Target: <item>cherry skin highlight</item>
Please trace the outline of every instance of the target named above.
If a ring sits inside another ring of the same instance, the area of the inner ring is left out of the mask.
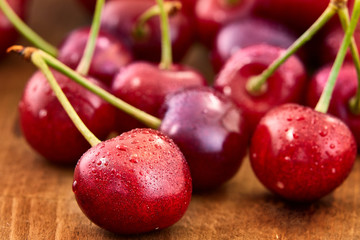
[[[319,199],[330,193],[346,179],[351,170],[355,160],[357,151],[355,139],[346,125],[340,120],[327,114],[317,112],[310,108],[294,104],[286,104],[273,109],[268,112],[260,122],[255,131],[252,140],[250,150],[250,157],[251,165],[257,177],[269,190],[282,197],[288,200],[300,202],[307,202]]]
[[[282,25],[265,19],[251,17],[235,21],[224,26],[218,33],[215,39],[212,51],[212,63],[216,72],[218,72],[228,59],[239,49],[253,45],[260,44],[267,44],[287,49],[297,38],[295,34]]]
[[[360,147],[360,115],[352,112],[349,105],[350,100],[356,95],[358,84],[356,69],[352,63],[347,63],[342,66],[338,75],[330,103],[328,112],[333,115],[339,118],[349,127],[353,134],[357,143]],[[307,94],[307,104],[312,107],[315,107],[319,99],[327,81],[331,71],[332,65],[327,65],[322,68],[316,72],[312,78],[308,87]]]
[[[22,98],[19,104],[20,122],[23,135],[34,150],[47,159],[52,162],[60,164],[71,164],[75,165],[77,161],[86,150],[90,148],[89,144],[80,133],[66,113],[54,94],[44,75],[38,70],[29,80],[24,90]],[[114,128],[115,120],[115,109],[110,105],[71,80],[56,72],[53,73],[62,89],[86,126],[100,139],[105,139]],[[105,87],[93,79],[88,79],[98,85]]]
[[[89,75],[103,82],[109,86],[114,77],[121,69],[123,67],[131,62],[133,58],[131,53],[121,41],[106,32],[100,31],[96,43],[94,53],[89,71]],[[76,69],[82,57],[87,43],[90,31],[90,27],[85,27],[73,31],[68,35],[59,48],[59,54],[58,59],[73,69]]]
[[[170,69],[166,70],[159,69],[158,65],[142,62],[138,62],[129,65],[123,69],[120,73],[116,75],[111,88],[114,95],[128,103],[154,116],[159,117],[159,110],[167,95],[184,88],[195,86],[206,86],[206,81],[201,74],[187,67],[180,65],[172,65]],[[121,111],[118,111],[117,129],[121,132],[130,130],[137,127],[144,127],[144,125]]]
[[[216,35],[221,28],[226,24],[230,22],[250,16],[254,4],[254,0],[240,0],[236,1],[224,0],[198,0],[195,4],[194,15],[196,20],[198,36],[200,39],[206,46],[211,47]]]
[[[76,166],[74,174],[73,191],[80,207],[86,216],[97,225],[111,232],[123,234],[136,234],[166,228],[177,222],[184,214],[191,200],[192,186],[189,168],[183,155],[173,141],[156,130],[146,129],[136,129],[112,139],[102,142],[88,150],[81,158]]]
[[[248,142],[248,133],[243,114],[231,100],[220,93],[209,88],[201,87],[196,87],[183,90],[169,96],[163,105],[164,116],[159,130],[170,137],[180,148],[189,164],[192,178],[194,190],[200,191],[211,190],[220,186],[233,177],[238,170],[246,153]]]
[[[143,0],[121,0],[107,2],[104,7],[101,20],[101,28],[112,34],[128,45],[137,60],[145,60],[155,62],[159,62],[161,57],[161,28],[159,16],[154,17],[147,21],[143,29],[142,33],[136,32],[136,25],[139,18],[144,12],[155,4],[155,1]],[[194,33],[192,25],[187,15],[181,11],[169,18],[170,35],[173,52],[173,59],[177,62],[181,60],[193,42],[193,37]]]
[[[286,62],[281,65],[267,81],[267,90],[263,93],[257,96],[253,95],[246,90],[246,85],[250,77],[256,76],[260,74],[285,50],[280,48],[264,44],[259,45],[255,45],[241,49],[232,56],[227,62],[224,67],[220,72],[214,83],[215,88],[231,98],[240,108],[244,113],[249,123],[249,128],[253,131],[263,115],[272,108],[278,105],[289,102],[299,102],[301,98],[306,78],[305,68],[299,59],[295,56],[290,57]]]

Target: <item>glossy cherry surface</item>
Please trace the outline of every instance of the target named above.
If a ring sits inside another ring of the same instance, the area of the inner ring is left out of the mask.
[[[202,75],[197,72],[196,71],[181,65],[174,65],[168,70],[162,70],[156,65],[143,62],[138,62],[130,65],[123,69],[115,78],[112,85],[112,90],[113,94],[128,103],[154,116],[159,116],[159,110],[167,95],[181,89],[193,86],[205,86],[206,82]],[[143,127],[145,126],[124,113],[119,111],[118,118],[118,127],[119,131],[127,131],[136,127]]]
[[[214,83],[215,88],[231,98],[240,108],[244,113],[249,123],[250,129],[254,130],[257,124],[263,115],[272,108],[278,105],[289,102],[299,102],[303,93],[302,92],[306,78],[306,73],[303,65],[299,59],[295,56],[290,57],[285,63],[281,65],[267,81],[267,88],[265,92],[259,95],[253,95],[246,90],[246,85],[250,77],[255,76],[263,72],[285,49],[264,44],[259,45],[255,45],[241,49],[231,57],[220,72]]]
[[[11,23],[7,19],[0,9],[0,56],[4,55],[7,48],[14,44],[16,40],[18,35],[17,32]],[[24,18],[26,13],[27,2],[29,1],[25,0],[6,0],[15,13],[22,18]]]
[[[101,22],[101,27],[126,43],[131,49],[136,58],[142,60],[147,60],[156,62],[160,62],[161,48],[161,30],[159,17],[154,17],[147,21],[145,26],[143,35],[135,33],[135,27],[139,17],[143,13],[149,8],[155,4],[155,1],[143,0],[120,0],[116,1],[111,1],[106,3],[103,10]],[[193,27],[187,15],[181,12],[179,12],[169,18],[170,34],[173,52],[174,61],[180,61],[192,44],[193,40]]]
[[[113,78],[120,70],[123,67],[131,62],[133,58],[131,53],[123,43],[118,39],[107,33],[100,31],[97,40],[92,60],[89,71],[89,75],[92,76],[108,85],[110,85]],[[81,59],[85,49],[90,31],[89,26],[72,31],[60,46],[58,59],[71,68],[76,69]]]
[[[189,164],[192,177],[194,190],[210,190],[220,186],[233,177],[240,167],[247,150],[248,142],[248,133],[243,114],[230,99],[219,93],[209,88],[201,87],[203,88],[192,88],[183,90],[169,96],[163,106],[164,116],[161,125],[159,129],[173,140],[180,148]]]
[[[349,102],[355,95],[357,91],[358,84],[357,75],[354,65],[351,63],[345,63],[342,67],[337,78],[336,82],[330,103],[328,112],[331,114],[336,116],[342,120],[351,130],[357,142],[358,146],[360,146],[360,115],[356,114],[352,112],[349,106]],[[332,65],[322,67],[319,71],[314,74],[308,87],[307,94],[307,104],[312,107],[315,107],[319,99],[327,81],[331,71]]]
[[[183,155],[173,141],[157,131],[149,129],[136,129],[101,143],[90,149],[81,157],[75,169],[73,187],[73,191],[80,207],[87,217],[97,225],[112,232],[123,234],[136,234],[166,228],[177,222],[184,214],[191,200],[192,186],[189,168]]]
[[[25,88],[23,95],[19,105],[20,121],[22,132],[27,141],[40,155],[53,162],[61,164],[75,164],[79,158],[90,146],[77,129],[66,113],[54,94],[44,75],[38,71],[30,78]],[[54,75],[69,100],[85,124],[98,138],[105,139],[114,127],[115,115],[115,110],[113,107],[71,80],[54,71]],[[95,82],[100,86],[102,86],[99,82]]]
[[[255,1],[253,0],[198,0],[195,5],[195,11],[194,13],[197,24],[197,30],[198,36],[203,43],[209,47],[211,47],[216,35],[222,26],[230,22],[234,21],[238,19],[244,18],[249,16],[252,10]]]
[[[344,32],[343,28],[339,25],[336,25],[327,32],[322,40],[320,47],[320,52],[319,56],[321,63],[329,63],[334,61],[341,44],[344,37]],[[355,41],[358,48],[360,47],[360,23],[355,30],[354,35]],[[352,57],[350,51],[349,51],[346,56],[346,61],[352,61]]]
[[[251,165],[257,177],[269,190],[286,199],[293,201],[306,202],[316,200],[328,194],[341,184],[346,178],[350,172],[356,157],[357,152],[355,139],[346,125],[338,119],[327,114],[317,112],[310,108],[294,104],[285,104],[270,111],[262,119],[257,127],[252,139],[250,150],[250,157]]]
[[[212,61],[214,69],[218,72],[228,59],[239,49],[253,45],[260,44],[267,44],[287,49],[297,38],[295,34],[284,26],[274,22],[260,18],[251,17],[235,21],[224,26],[218,33],[215,39],[212,51]]]

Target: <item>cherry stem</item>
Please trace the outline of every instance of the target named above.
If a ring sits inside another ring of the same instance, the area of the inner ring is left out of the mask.
[[[238,4],[238,3],[242,1],[243,0],[226,0],[225,4],[228,6],[234,6]]]
[[[352,55],[355,68],[357,73],[358,81],[358,87],[356,95],[352,98],[350,99],[349,103],[349,107],[353,114],[360,114],[360,59],[358,50],[354,37],[352,37],[350,45],[350,50]],[[349,28],[350,23],[350,19],[349,12],[347,7],[343,8],[345,9],[340,9],[338,13],[344,31]]]
[[[22,46],[14,46],[10,48],[9,47],[8,52],[14,51],[15,52],[20,53],[26,57],[34,52],[38,52],[46,63],[51,67],[68,77],[72,79],[76,82],[95,94],[104,100],[108,102],[117,108],[121,110],[150,127],[154,129],[158,129],[161,123],[161,120],[145,112],[138,109],[116,97],[105,90],[90,82],[80,74],[68,67],[59,61],[55,58],[43,51],[35,48],[25,48]]]
[[[20,33],[30,42],[35,46],[45,51],[51,55],[55,57],[57,56],[58,52],[57,48],[52,45],[46,41],[31,29],[13,10],[6,1],[7,0],[0,0],[0,8],[4,14],[7,18],[18,31]]]
[[[360,0],[355,0],[354,8],[352,14],[349,27],[346,30],[346,32],[340,48],[337,55],[330,73],[328,80],[320,98],[314,110],[321,112],[326,113],[329,107],[330,102],[332,94],[336,81],[339,72],[346,55],[349,46],[360,16]]]
[[[267,80],[287,59],[291,56],[302,46],[312,38],[333,16],[337,13],[338,9],[342,8],[346,0],[332,0],[326,9],[310,28],[304,33],[285,51],[271,64],[259,75],[251,77],[248,81],[246,87],[248,92],[254,95],[260,95],[266,91],[266,86],[265,84]]]
[[[88,141],[91,146],[95,146],[101,142],[87,127],[78,115],[59,85],[56,80],[42,56],[39,51],[34,51],[31,55],[31,60],[35,66],[37,66],[43,73],[46,77],[49,83],[57,98],[72,121],[76,127],[84,137]]]
[[[99,33],[100,25],[101,14],[104,4],[105,0],[97,0],[94,14],[90,32],[86,47],[84,51],[84,53],[76,70],[79,73],[86,76],[87,75],[90,68],[91,63],[95,48],[97,38]]]
[[[165,11],[164,2],[163,0],[156,0],[159,7],[160,13],[161,26],[162,42],[162,54],[161,61],[159,67],[162,69],[168,69],[171,67],[172,63],[172,49],[170,35],[170,30],[169,26],[168,13]]]

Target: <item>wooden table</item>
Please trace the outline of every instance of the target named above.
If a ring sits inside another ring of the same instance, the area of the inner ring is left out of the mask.
[[[0,239],[17,239],[22,240],[47,239],[201,239],[360,239],[360,163],[358,159],[351,174],[344,184],[331,195],[317,202],[307,205],[298,205],[285,202],[269,193],[257,180],[251,170],[248,159],[244,160],[243,166],[234,179],[218,190],[205,194],[195,194],[185,217],[169,229],[138,236],[117,236],[97,227],[86,218],[78,207],[71,189],[73,173],[73,168],[66,168],[52,165],[34,152],[23,139],[17,121],[17,105],[26,81],[34,70],[32,65],[15,56],[10,56],[0,62],[0,129],[1,133],[0,156]],[[89,18],[73,0],[33,0],[29,22],[31,26],[53,43],[58,43],[68,30],[89,22]],[[196,62],[190,57],[190,61]]]

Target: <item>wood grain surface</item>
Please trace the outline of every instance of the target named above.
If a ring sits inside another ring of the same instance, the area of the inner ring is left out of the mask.
[[[248,159],[244,160],[243,166],[234,179],[218,190],[205,194],[194,194],[191,204],[184,218],[170,228],[148,234],[132,236],[121,236],[110,233],[94,225],[83,215],[76,202],[71,188],[72,184],[73,168],[60,167],[49,163],[33,151],[24,140],[19,129],[17,107],[24,86],[34,69],[31,64],[15,56],[8,56],[0,62],[0,130],[1,134],[0,153],[0,239],[22,240],[53,239],[213,239],[354,239],[360,239],[360,163],[358,159],[351,174],[344,184],[332,194],[317,202],[306,205],[288,203],[270,194],[256,179],[251,170]],[[29,22],[32,27],[47,39],[55,44],[59,43],[68,31],[89,22],[89,16],[72,0],[32,0]],[[190,63],[197,64],[198,52],[188,58]],[[204,63],[198,64],[210,76]],[[27,44],[23,39],[20,43]]]

